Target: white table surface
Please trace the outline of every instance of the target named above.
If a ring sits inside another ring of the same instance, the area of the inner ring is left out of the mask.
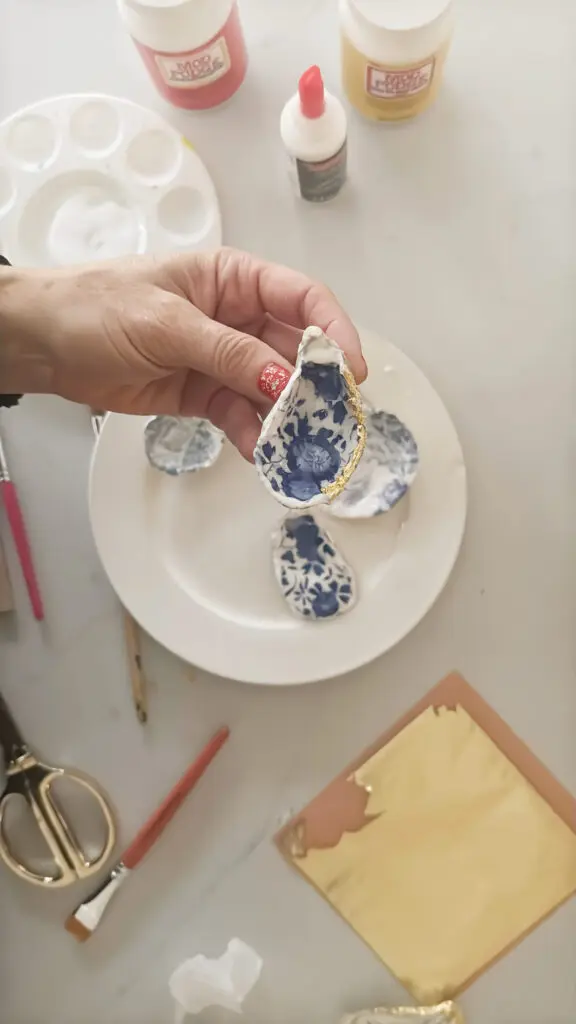
[[[226,241],[325,278],[359,321],[389,337],[422,367],[443,396],[460,433],[469,472],[470,513],[462,555],[442,597],[418,628],[392,652],[353,676],[296,690],[256,688],[196,674],[150,641],[143,648],[151,690],[151,719],[145,730],[137,722],[131,705],[116,600],[97,560],[88,525],[86,486],[92,436],[86,410],[50,398],[31,398],[3,418],[7,449],[22,499],[47,612],[43,626],[32,620],[4,520],[0,523],[16,588],[18,621],[0,620],[1,685],[31,744],[51,760],[76,765],[98,778],[116,802],[122,842],[129,839],[217,725],[229,722],[232,740],[151,856],[134,875],[103,927],[82,947],[63,930],[63,919],[79,900],[78,889],[46,894],[0,871],[0,1020],[5,1024],[161,1024],[173,1020],[166,979],[179,962],[197,952],[218,955],[234,934],[252,944],[264,957],[264,975],[246,1004],[246,1019],[256,1024],[336,1024],[341,1012],[377,1002],[408,1001],[400,986],[322,900],[282,862],[270,839],[289,811],[296,811],[350,759],[449,670],[458,667],[565,784],[576,789],[574,646],[573,334],[574,328],[574,156],[576,4],[569,0],[463,0],[444,89],[435,107],[417,122],[391,129],[350,120],[350,188],[325,209],[298,205],[289,192],[278,134],[278,115],[302,68],[319,61],[331,88],[339,89],[336,0],[243,0],[242,9],[251,58],[249,77],[236,98],[223,109],[196,116],[169,110],[156,95],[117,18],[113,0],[0,0],[0,115],[47,96],[72,91],[102,91],[122,95],[162,111],[195,142],[213,175],[221,197]],[[469,1024],[568,1024],[576,1018],[576,901],[571,901],[473,985],[461,1000]]]

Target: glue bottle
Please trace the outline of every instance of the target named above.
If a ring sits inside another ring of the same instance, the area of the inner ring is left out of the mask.
[[[300,78],[297,92],[286,104],[282,112],[280,128],[283,142],[291,161],[292,180],[297,193],[301,198],[313,202],[325,202],[338,194],[346,180],[347,136],[346,114],[343,106],[337,98],[326,91],[319,67],[311,66]]]

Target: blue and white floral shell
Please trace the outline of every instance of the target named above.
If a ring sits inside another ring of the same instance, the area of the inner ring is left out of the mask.
[[[317,327],[310,327],[305,332],[299,348],[295,371],[283,392],[264,422],[254,454],[256,469],[265,486],[278,501],[289,508],[300,509],[329,502],[341,492],[357,466],[364,449],[366,435],[362,402],[358,388],[339,347]]]
[[[357,470],[345,489],[329,508],[330,514],[340,518],[357,519],[370,518],[390,511],[406,493],[416,477],[419,464],[419,451],[414,437],[408,427],[393,414],[380,410],[368,410],[366,418],[367,436],[365,450]]]
[[[343,613],[352,608],[356,600],[356,585],[353,572],[335,546],[331,538],[310,513],[290,512],[284,519],[278,531],[273,537],[273,561],[276,578],[284,598],[293,612],[310,620],[325,620]]]

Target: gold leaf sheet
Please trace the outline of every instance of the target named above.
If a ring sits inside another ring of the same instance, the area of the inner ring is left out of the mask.
[[[332,904],[421,1004],[431,1004],[451,997],[576,890],[576,835],[463,707],[428,706],[353,773],[353,781],[368,794],[364,825],[356,831],[344,831],[336,844],[327,848],[294,847],[290,856],[296,866]],[[307,832],[300,820],[300,838]]]

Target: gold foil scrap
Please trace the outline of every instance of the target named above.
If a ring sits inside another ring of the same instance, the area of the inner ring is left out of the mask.
[[[373,790],[372,783],[364,782],[359,776],[359,772],[357,771],[348,776],[346,780],[349,783],[354,784],[358,788],[362,790],[369,796],[372,794]]]
[[[450,1000],[434,1006],[378,1008],[360,1011],[342,1018],[340,1024],[398,1024],[398,1020],[420,1022],[420,1024],[464,1024],[464,1018],[461,1011],[457,1005]]]
[[[282,846],[287,856],[295,859],[300,858],[305,856],[307,851],[305,840],[305,833],[306,829],[304,820],[300,819],[289,828],[283,837],[282,842]]]

